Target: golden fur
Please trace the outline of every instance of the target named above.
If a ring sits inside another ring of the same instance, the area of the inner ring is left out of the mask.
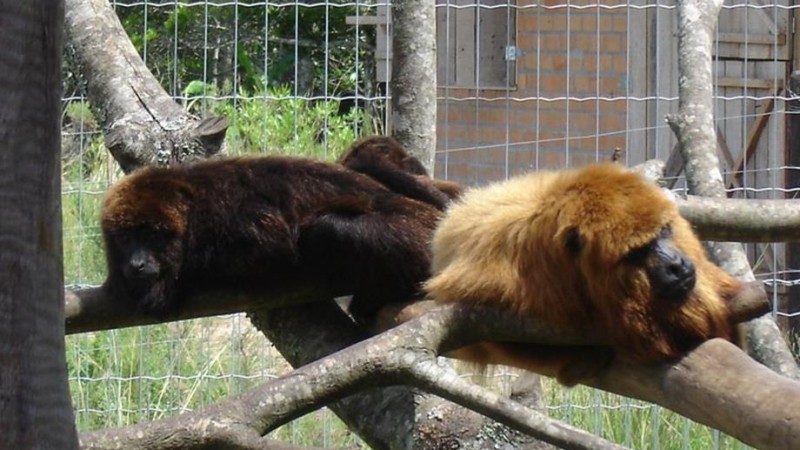
[[[432,276],[425,288],[435,300],[493,303],[521,314],[530,314],[557,325],[577,330],[590,330],[608,339],[615,353],[644,363],[677,357],[704,340],[715,337],[732,338],[726,302],[742,285],[709,261],[688,222],[681,218],[674,203],[655,185],[617,165],[603,164],[570,171],[534,173],[468,192],[450,208],[434,234]],[[482,363],[508,363],[559,377],[561,381],[569,385],[589,376],[608,361],[607,355],[594,362],[579,361],[595,350],[500,344],[474,347],[461,355]],[[624,256],[656,239],[665,226],[671,227],[673,244],[695,263],[697,282],[687,299],[674,301],[653,298],[645,267],[630,264]],[[569,236],[577,233],[582,245],[577,255],[569,249]],[[575,364],[589,366],[575,369]]]

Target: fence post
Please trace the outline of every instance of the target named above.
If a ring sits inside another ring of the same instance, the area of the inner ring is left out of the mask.
[[[791,167],[800,167],[800,70],[792,72],[789,78],[788,91],[790,99],[786,101],[785,109],[787,114],[786,121],[788,130],[787,141],[787,164]],[[800,244],[791,241],[787,246],[787,267],[800,267]],[[800,286],[794,285],[789,288],[787,312],[800,311]],[[787,170],[786,187],[790,189],[800,187],[800,170]],[[790,329],[796,330],[800,329],[800,317],[789,317],[788,322]],[[791,199],[795,194],[789,191],[786,195]]]

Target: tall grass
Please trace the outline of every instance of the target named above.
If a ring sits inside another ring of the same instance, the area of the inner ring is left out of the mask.
[[[152,326],[81,334],[66,338],[70,385],[80,431],[120,426],[166,417],[206,406],[287,372],[290,368],[270,344],[241,314]],[[256,96],[244,96],[231,100],[190,100],[185,107],[197,112],[228,117],[231,123],[227,136],[228,154],[265,153],[286,153],[333,160],[357,138],[375,129],[362,110],[352,110],[340,115],[338,103],[290,99],[287,91],[278,89]],[[65,275],[67,285],[100,284],[105,276],[105,264],[98,220],[102,196],[108,185],[122,175],[105,150],[96,124],[85,104],[72,102],[65,110],[65,148],[62,198],[64,227]],[[606,438],[637,449],[738,449],[747,448],[733,439],[653,405],[581,387],[566,390],[549,381],[544,384],[545,402],[551,415]],[[323,409],[275,430],[271,436],[302,445],[344,447],[359,442],[330,411]]]

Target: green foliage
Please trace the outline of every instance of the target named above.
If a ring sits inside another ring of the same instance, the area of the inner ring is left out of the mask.
[[[219,87],[229,86],[228,94],[243,88],[249,91],[260,90],[267,86],[291,84],[298,93],[325,92],[332,96],[343,92],[372,91],[369,68],[361,62],[369,60],[373,29],[369,27],[356,28],[346,24],[345,17],[356,15],[356,6],[343,0],[335,0],[309,6],[286,2],[271,2],[266,7],[237,7],[229,3],[206,2],[191,4],[134,5],[126,6],[127,1],[117,1],[117,13],[132,42],[157,78],[169,92],[181,92],[189,81],[199,79]],[[369,13],[368,9],[362,7],[361,14]]]
[[[102,199],[102,195],[108,183],[98,182],[65,182],[63,189],[62,202],[64,261],[64,277],[68,284],[80,283],[85,284],[99,284],[104,280],[106,272],[102,238],[98,221]]]
[[[79,429],[91,430],[157,419],[206,406],[254,386],[290,369],[261,334],[252,328],[242,316],[193,320],[163,325],[81,334],[67,338],[68,372]],[[275,88],[251,94],[241,87],[236,98],[216,101],[217,87],[198,80],[186,84],[183,94],[187,99],[185,107],[193,112],[227,116],[231,122],[227,140],[229,154],[258,153],[288,153],[332,160],[358,137],[373,130],[362,109],[339,113],[340,102],[292,98],[289,87]],[[63,196],[65,275],[68,284],[84,283],[101,284],[106,274],[98,219],[103,191],[120,173],[103,147],[103,140],[86,105],[78,102],[65,106],[65,139],[78,139],[77,151],[64,155]],[[736,440],[656,406],[583,387],[565,389],[549,380],[545,384],[545,401],[550,415],[629,447],[645,449],[673,449],[698,448],[745,449]],[[300,445],[352,447],[357,440],[329,410],[321,410],[277,429],[270,436]],[[89,130],[88,136],[68,134],[69,130]]]
[[[309,157],[333,161],[359,137],[374,132],[372,123],[363,109],[354,109],[341,113],[342,103],[337,100],[310,100],[292,96],[288,87],[276,87],[252,96],[242,89],[234,101],[213,100],[217,88],[200,81],[193,81],[187,85],[183,95],[187,98],[187,110],[200,114],[229,117],[230,125],[226,136],[229,155],[257,153],[275,153]]]

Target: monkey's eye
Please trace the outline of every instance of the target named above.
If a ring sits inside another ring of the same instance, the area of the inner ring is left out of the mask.
[[[622,258],[622,262],[633,265],[642,265],[645,261],[652,251],[655,243],[659,238],[658,238],[642,246],[635,248],[631,250]]]
[[[583,242],[577,228],[574,227],[569,229],[566,233],[565,242],[565,247],[569,253],[573,256],[578,256],[581,251],[583,247]]]
[[[665,225],[660,231],[657,237],[652,241],[644,245],[631,250],[622,258],[622,262],[634,265],[642,264],[652,251],[656,242],[663,239],[672,239],[672,230],[670,225]]]

